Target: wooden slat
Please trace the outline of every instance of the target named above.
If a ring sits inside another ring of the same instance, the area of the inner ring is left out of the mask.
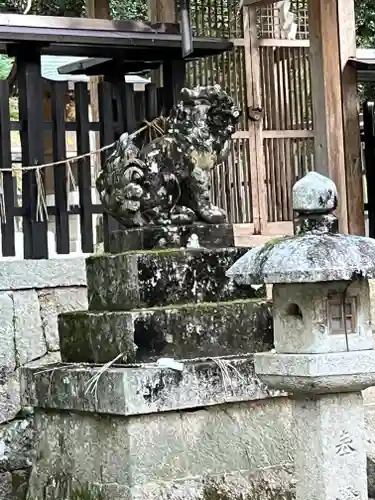
[[[146,113],[145,106],[145,93],[140,91],[134,92],[135,114],[137,126],[144,121]]]
[[[374,131],[375,107],[373,102],[366,102],[363,107],[364,135],[364,152],[366,172],[367,201],[369,232],[369,237],[375,238],[375,192],[374,188],[375,184],[375,142]]]
[[[283,47],[291,47],[293,48],[304,47],[308,48],[310,45],[310,41],[308,40],[294,40],[270,38],[260,38],[259,41],[259,46],[262,47],[276,47],[274,48]]]
[[[249,122],[250,160],[250,169],[252,193],[253,215],[253,220],[256,233],[261,234],[264,230],[267,223],[266,200],[267,195],[265,182],[266,177],[262,138],[262,120]],[[260,61],[259,48],[257,43],[256,20],[256,8],[244,8],[243,13],[245,48],[245,56],[247,103],[248,108],[261,109],[262,107],[260,85]]]
[[[12,172],[3,172],[3,190],[5,214],[5,221],[1,221],[2,247],[2,256],[15,256],[15,240],[14,217],[14,205],[15,203],[13,177]],[[12,167],[11,150],[10,125],[9,104],[9,84],[5,79],[0,82],[0,169],[4,168],[8,169]]]
[[[56,212],[55,220],[56,224],[56,251],[60,254],[68,254],[70,251],[69,220],[67,204],[67,186],[66,165],[59,165],[54,168],[54,188]],[[51,96],[52,118],[53,127],[52,131],[53,161],[55,162],[66,159],[65,113],[65,105],[68,86],[66,82],[53,82],[51,85]]]
[[[112,85],[108,82],[99,82],[98,88],[99,106],[100,125],[101,123],[100,136],[100,144],[102,148],[113,143],[115,139],[115,134],[113,118],[112,97]],[[104,210],[103,215],[104,243],[104,248],[106,252],[109,247],[109,234],[119,229],[119,223]],[[111,151],[106,150],[101,152],[101,162],[103,168],[106,160],[111,153]]]
[[[277,2],[274,0],[244,0],[243,5],[246,6],[256,8],[262,8],[272,4],[274,4]]]
[[[245,42],[244,38],[234,38],[229,40],[233,43],[233,45],[236,47],[241,47],[245,46]]]
[[[34,52],[28,48],[23,48],[17,60],[19,95],[19,114],[20,122],[24,124],[21,132],[22,162],[24,166],[43,164],[44,160],[43,123],[43,99],[42,94],[43,82],[41,76],[40,54]],[[47,221],[45,216],[43,221],[37,216],[38,194],[35,170],[25,171],[22,177],[22,204],[26,212],[23,218],[24,252],[24,259],[41,259],[48,258],[47,229]],[[44,178],[44,172],[41,170],[41,177]]]
[[[135,131],[137,127],[135,108],[135,103],[133,86],[124,82],[123,87],[123,94],[124,110],[125,128],[126,132],[131,133]]]
[[[151,83],[146,86],[145,93],[145,103],[146,119],[150,121],[157,117],[158,115],[157,97],[156,86],[154,83]]]
[[[168,113],[172,106],[178,102],[180,98],[180,90],[184,87],[186,75],[186,65],[184,60],[179,60],[175,61],[165,61],[163,64],[163,74],[164,96],[164,105]]]
[[[293,235],[293,223],[290,221],[285,222],[269,223],[267,226],[267,234],[259,235],[254,234],[254,224],[251,223],[247,224],[234,224],[233,228],[234,232],[235,245],[241,247],[249,247],[260,246],[275,238],[276,237]]]
[[[91,176],[90,157],[85,157],[79,161],[78,168],[78,184],[80,204],[81,249],[83,253],[89,253],[93,252],[93,233],[92,214],[91,183]],[[75,83],[75,102],[77,126],[77,152],[79,156],[90,151],[89,130],[89,116],[88,114],[89,100],[87,84],[82,82]]]

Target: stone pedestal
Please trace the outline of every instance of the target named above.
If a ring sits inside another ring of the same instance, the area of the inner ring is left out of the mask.
[[[296,495],[297,499],[320,500],[368,500],[367,488],[366,457],[364,442],[364,410],[361,392],[354,393],[318,395],[312,398],[298,398],[293,401],[293,415],[296,431],[299,441],[296,452],[295,466],[296,480]]]
[[[62,364],[26,370],[23,391],[24,404],[35,407],[38,448],[30,482],[30,498],[48,500],[182,500],[257,498],[272,499],[284,492],[286,499],[290,488],[290,472],[287,465],[290,461],[289,433],[291,406],[280,391],[271,391],[254,376],[253,352],[272,348],[271,308],[265,297],[265,290],[239,286],[225,276],[226,269],[247,250],[233,247],[231,226],[197,226],[189,227],[190,233],[182,234],[183,228],[179,228],[180,237],[197,235],[200,244],[206,248],[179,248],[188,242],[179,240],[177,248],[152,248],[156,229],[124,231],[116,244],[123,253],[94,256],[87,259],[87,277],[89,310],[60,315],[59,327]],[[281,418],[274,424],[275,413]]]
[[[112,232],[109,237],[109,252],[114,253],[119,253],[127,251],[146,250],[169,248],[180,248],[198,245],[205,248],[226,248],[234,246],[234,240],[233,225],[229,224],[213,224],[195,223],[195,224],[176,226],[167,225],[165,226],[151,226],[142,228],[124,229]]]
[[[273,284],[275,343],[275,352],[255,354],[255,368],[262,381],[272,388],[291,392],[294,400],[293,422],[296,433],[296,500],[367,500],[367,484],[364,427],[364,412],[361,391],[375,384],[375,351],[371,324],[370,297],[368,279],[375,277],[375,240],[367,238],[337,233],[336,217],[332,213],[337,207],[337,189],[332,181],[317,173],[310,172],[293,186],[293,208],[295,212],[295,235],[250,251],[232,266],[227,275],[242,284]]]

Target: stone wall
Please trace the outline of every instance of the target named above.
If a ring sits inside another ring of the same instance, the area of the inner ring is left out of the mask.
[[[31,260],[0,260],[0,499],[24,498],[33,448],[32,418],[28,409],[21,409],[20,390],[20,368],[26,366],[37,366],[60,360],[57,316],[60,312],[87,309],[85,257],[65,258],[37,261]]]

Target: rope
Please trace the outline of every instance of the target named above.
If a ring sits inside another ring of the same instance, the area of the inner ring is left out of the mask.
[[[27,171],[38,171],[50,167],[69,164],[70,165],[84,158],[94,156],[115,146],[118,141],[116,141],[111,144],[103,147],[97,150],[91,151],[77,156],[54,162],[46,163],[44,164],[4,168],[0,167],[0,172]],[[156,118],[151,122],[144,120],[145,125],[128,136],[130,139],[135,137],[144,131],[144,130],[154,128],[160,135],[164,134],[164,130],[155,122],[160,118]]]
[[[67,201],[68,209],[70,209],[69,197],[70,187],[75,192],[76,184],[72,170],[72,165],[82,159],[93,156],[114,147],[119,141],[115,142],[96,150],[63,160],[37,165],[3,168],[0,167],[0,221],[2,224],[6,223],[6,214],[4,194],[4,185],[3,172],[10,172],[21,171],[21,173],[29,171],[34,171],[37,191],[36,210],[36,220],[41,221],[48,220],[48,212],[46,200],[46,196],[41,171],[46,168],[62,165],[66,165],[66,181]],[[148,128],[151,138],[151,130],[154,129],[158,134],[163,135],[165,131],[156,122],[160,117],[150,121],[144,120],[145,125],[128,136],[130,140],[134,138]]]

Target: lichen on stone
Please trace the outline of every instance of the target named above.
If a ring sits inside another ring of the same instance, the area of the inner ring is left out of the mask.
[[[291,485],[287,485],[273,484],[262,477],[253,482],[249,477],[249,481],[246,486],[233,484],[233,482],[227,482],[225,475],[223,475],[221,479],[209,479],[204,482],[202,494],[199,500],[295,500],[295,493]]]
[[[240,111],[226,92],[218,85],[204,87],[198,86],[193,89],[181,89],[180,100],[172,109],[169,116],[156,127],[162,134],[139,149],[135,143],[136,135],[123,134],[117,142],[114,152],[110,155],[98,177],[96,184],[103,207],[123,226],[131,228],[135,227],[191,224],[197,220],[212,224],[224,223],[226,219],[225,211],[210,202],[210,170],[225,160],[230,151],[229,142],[240,119]]]

